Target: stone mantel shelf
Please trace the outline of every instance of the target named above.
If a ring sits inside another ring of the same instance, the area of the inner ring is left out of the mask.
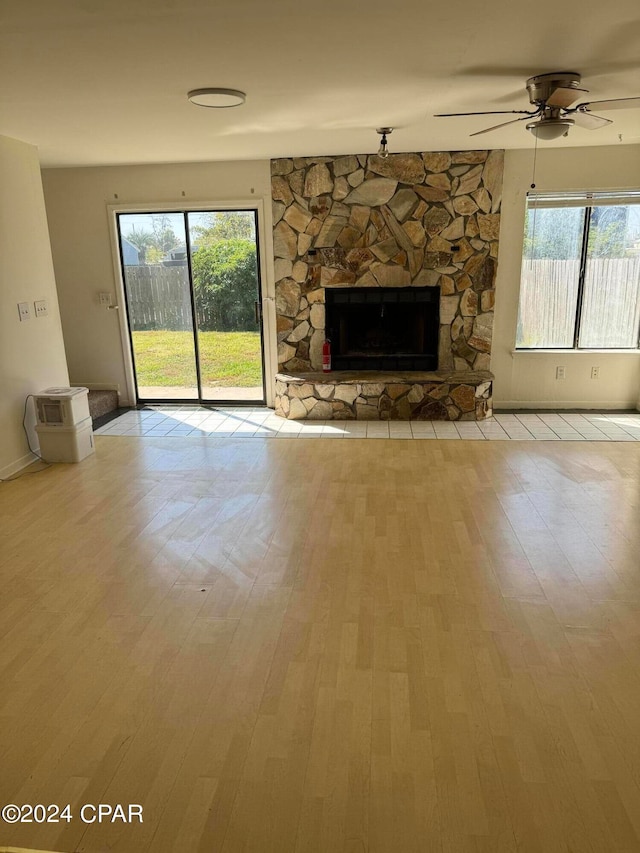
[[[286,373],[278,373],[275,379],[292,384],[364,384],[369,383],[394,384],[445,383],[478,385],[494,379],[492,372],[484,371],[414,371],[396,372],[374,371],[332,371],[328,373],[318,371],[292,374]]]
[[[275,413],[289,419],[343,420],[349,419],[384,420],[480,420],[492,415],[492,373],[485,370],[475,371],[420,371],[394,372],[370,371],[334,371],[327,373],[317,371],[292,374],[279,372],[276,376]]]

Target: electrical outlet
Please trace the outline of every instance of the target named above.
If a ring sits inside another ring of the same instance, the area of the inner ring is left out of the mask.
[[[112,294],[109,292],[99,292],[99,301],[101,306],[107,308],[111,306],[112,302]]]
[[[18,303],[18,307],[20,322],[32,319],[31,318],[31,313],[30,308],[28,302],[23,302]]]
[[[40,300],[34,302],[35,316],[36,318],[48,316],[48,304],[47,300]]]
[[[600,370],[599,366],[592,366],[591,371],[591,378],[594,379],[598,379],[600,374]]]
[[[563,366],[557,366],[556,371],[556,379],[559,380],[564,380],[566,377],[566,368]]]

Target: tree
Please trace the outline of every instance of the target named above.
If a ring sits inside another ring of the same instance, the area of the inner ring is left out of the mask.
[[[155,246],[161,254],[162,259],[173,249],[180,245],[180,241],[176,236],[173,230],[170,218],[165,215],[152,215],[152,225],[155,242]]]
[[[202,245],[193,253],[192,266],[199,328],[206,331],[251,331],[256,329],[254,304],[257,294],[257,265],[255,245],[252,240],[233,238],[218,241],[210,245]]]
[[[598,257],[621,258],[627,254],[627,242],[630,242],[627,227],[629,208],[620,206],[603,207],[593,207],[591,216],[588,245],[588,251],[589,257]]]
[[[200,246],[207,246],[212,245],[222,240],[240,239],[255,242],[255,227],[253,211],[222,211],[220,212],[212,212],[201,215],[202,224],[191,225],[192,243],[196,243]]]
[[[584,208],[565,208],[549,208],[527,209],[525,219],[525,234],[523,255],[525,259],[579,259],[584,215]]]
[[[150,232],[136,229],[134,224],[128,233],[124,235],[128,241],[134,245],[138,249],[139,255],[139,264],[145,264],[147,261],[147,254],[149,250],[155,246],[155,240],[154,235]]]
[[[151,263],[160,263],[172,249],[176,248],[180,243],[172,227],[170,218],[164,214],[152,214],[151,219],[152,231],[136,229],[135,223],[131,225],[130,230],[123,235],[138,249],[140,254],[139,259],[140,264]]]
[[[549,208],[527,209],[525,220],[525,234],[523,255],[525,259],[551,259],[556,260],[579,259],[582,248],[582,239],[586,209],[578,207]],[[629,224],[629,206],[594,206],[589,213],[588,252],[589,257],[624,257],[632,253],[633,245],[632,230]]]

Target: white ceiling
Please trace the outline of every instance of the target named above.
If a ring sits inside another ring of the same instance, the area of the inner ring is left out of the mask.
[[[59,166],[247,159],[372,151],[377,148],[376,126],[395,126],[390,151],[533,147],[533,138],[521,124],[470,139],[468,134],[510,117],[433,118],[433,113],[473,110],[529,109],[524,82],[529,75],[561,70],[581,72],[588,100],[640,96],[640,15],[637,1],[544,0],[526,5],[516,0],[495,0],[491,3],[452,0],[429,4],[422,0],[326,0],[312,3],[308,0],[15,0],[4,0],[0,36],[0,133],[38,145],[44,166]],[[538,145],[548,147],[619,144],[640,143],[640,109],[605,113],[615,124],[593,131],[573,127],[568,138]],[[216,110],[197,108],[186,100],[187,90],[209,85],[245,90],[247,103],[236,109]]]

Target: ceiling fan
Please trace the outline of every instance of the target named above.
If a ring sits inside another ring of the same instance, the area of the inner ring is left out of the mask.
[[[609,119],[593,114],[590,108],[595,107],[600,111],[640,107],[640,97],[621,98],[579,103],[575,106],[570,106],[588,89],[580,88],[581,76],[578,72],[564,72],[548,73],[531,77],[525,82],[530,101],[535,110],[509,110],[463,113],[438,114],[434,117],[504,114],[520,114],[521,117],[469,134],[475,136],[495,130],[520,121],[527,121],[526,128],[539,139],[551,140],[567,135],[570,128],[576,125],[593,130],[613,122]]]

